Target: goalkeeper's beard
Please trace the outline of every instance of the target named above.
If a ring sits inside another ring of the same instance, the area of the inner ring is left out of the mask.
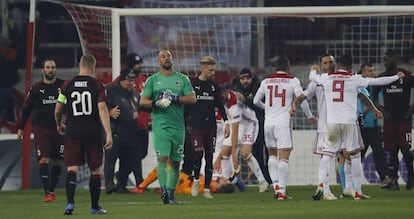
[[[165,64],[161,67],[166,70],[170,70],[172,67],[172,63],[166,62],[168,63],[163,63]]]

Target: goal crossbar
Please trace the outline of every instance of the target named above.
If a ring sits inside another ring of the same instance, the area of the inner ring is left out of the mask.
[[[216,15],[232,15],[251,16],[251,15],[267,17],[295,17],[312,18],[360,17],[414,15],[414,5],[389,6],[385,5],[332,6],[316,6],[294,7],[235,7],[191,8],[115,8],[68,3],[64,3],[52,0],[45,0],[59,4],[69,4],[94,9],[107,10],[111,12],[112,40],[111,57],[112,55],[112,73],[113,77],[117,77],[120,71],[121,65],[121,56],[120,17],[123,16],[169,16]]]

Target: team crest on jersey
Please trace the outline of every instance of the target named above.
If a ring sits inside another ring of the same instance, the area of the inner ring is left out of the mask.
[[[179,86],[180,86],[181,82],[178,80],[176,80],[176,85]]]

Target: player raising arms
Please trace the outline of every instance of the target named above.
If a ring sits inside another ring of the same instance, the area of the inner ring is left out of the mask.
[[[265,110],[265,118],[264,125],[266,146],[269,152],[269,158],[268,163],[270,176],[273,182],[275,193],[275,198],[279,200],[284,200],[289,198],[286,191],[287,180],[289,171],[288,169],[290,152],[293,148],[292,139],[292,120],[289,112],[295,97],[300,95],[303,90],[299,80],[295,77],[289,75],[290,65],[287,57],[278,57],[275,63],[276,69],[276,73],[269,76],[262,81],[253,101],[257,105]],[[306,115],[311,115],[307,101],[305,101],[302,108]],[[265,102],[261,102],[264,97]],[[276,159],[279,154],[279,160]]]
[[[362,170],[360,154],[361,147],[359,141],[359,131],[357,123],[357,104],[358,88],[370,85],[379,85],[388,84],[405,76],[401,71],[395,76],[379,78],[364,78],[360,75],[356,75],[352,73],[352,58],[347,55],[343,55],[337,60],[338,72],[332,73],[317,75],[316,68],[312,70],[309,77],[312,81],[322,85],[324,88],[325,99],[327,104],[327,131],[324,144],[325,151],[330,150],[332,154],[341,150],[350,155],[351,161],[351,170],[354,187],[353,197],[357,200],[366,198],[361,189]]]
[[[318,173],[318,186],[314,196],[313,197],[314,200],[319,200],[323,197],[324,200],[335,200],[337,199],[331,192],[329,184],[329,179],[328,175],[330,171],[331,161],[334,157],[336,153],[323,152],[324,141],[326,133],[326,103],[322,85],[319,85],[315,82],[311,81],[308,85],[307,88],[301,95],[297,97],[291,109],[292,116],[296,109],[303,100],[308,99],[308,100],[315,96],[317,101],[317,113],[318,111],[317,130],[313,151],[314,154],[322,155],[319,166]],[[329,54],[321,56],[321,73],[335,72],[335,60],[333,56]],[[314,66],[312,70],[319,69],[319,66]]]

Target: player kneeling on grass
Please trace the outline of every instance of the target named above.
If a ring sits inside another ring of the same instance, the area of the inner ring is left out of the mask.
[[[210,191],[213,193],[233,193],[236,187],[227,179],[221,176],[217,175],[213,175],[213,179],[210,183]],[[179,180],[174,194],[191,194],[192,186],[194,182],[191,176],[181,171],[180,172]],[[155,167],[147,176],[139,186],[141,192],[138,194],[144,194],[145,190],[150,184],[154,182],[158,179],[157,174],[157,167]],[[204,176],[200,176],[200,181],[199,193],[204,193],[204,185],[205,181]],[[154,191],[157,193],[161,193],[160,189],[156,188]]]

